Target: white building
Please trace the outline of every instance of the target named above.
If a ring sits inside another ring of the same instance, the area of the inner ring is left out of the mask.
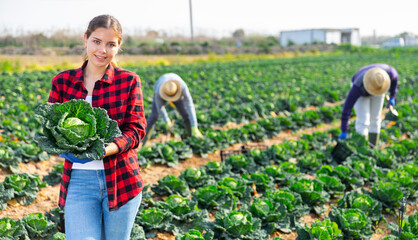
[[[390,48],[391,47],[403,47],[405,46],[405,42],[404,39],[399,37],[400,38],[392,38],[382,43],[382,47]]]
[[[361,40],[358,28],[349,28],[347,29],[310,29],[300,30],[284,31],[280,32],[280,46],[287,46],[291,43],[299,45],[306,44],[318,43],[335,44],[339,45],[343,43],[349,43],[356,46],[361,46]]]
[[[391,38],[382,43],[381,46],[385,48],[386,47],[401,47],[418,46],[418,37],[411,33],[406,33],[402,34],[398,37]]]
[[[403,37],[405,45],[406,46],[418,46],[418,37],[411,33],[408,34]]]

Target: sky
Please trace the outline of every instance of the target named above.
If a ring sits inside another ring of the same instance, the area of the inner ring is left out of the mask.
[[[101,14],[111,14],[119,20],[125,33],[132,34],[143,34],[150,30],[163,31],[169,35],[191,36],[190,11],[189,2],[192,6],[193,31],[195,36],[201,34],[214,37],[229,36],[237,29],[243,29],[246,34],[279,35],[280,31],[319,28],[359,28],[361,36],[394,36],[403,32],[411,32],[418,35],[418,0],[351,0],[347,1],[329,0],[185,0],[0,0],[0,33],[42,32],[46,33],[64,29],[71,31],[83,33],[87,27],[89,21],[94,17]]]

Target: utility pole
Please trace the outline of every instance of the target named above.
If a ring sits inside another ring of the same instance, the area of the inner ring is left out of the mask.
[[[191,41],[193,44],[194,39],[193,38],[193,24],[192,9],[192,0],[189,0],[190,17],[190,21],[191,37]]]
[[[373,33],[373,45],[376,45],[376,31],[374,28]]]

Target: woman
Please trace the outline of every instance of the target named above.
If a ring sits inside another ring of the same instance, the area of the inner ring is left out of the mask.
[[[154,94],[151,113],[147,120],[148,125],[146,130],[147,134],[142,144],[145,145],[147,140],[151,137],[155,124],[160,114],[165,124],[165,128],[169,129],[172,127],[167,113],[165,109],[165,104],[168,102],[173,103],[183,119],[185,124],[186,130],[188,136],[194,136],[198,138],[203,138],[203,136],[199,130],[193,100],[186,84],[180,76],[174,73],[167,73],[158,78],[154,86]]]
[[[146,121],[144,117],[143,99],[140,78],[134,73],[117,67],[115,57],[122,43],[122,28],[117,19],[108,15],[100,15],[91,20],[84,35],[84,43],[86,50],[85,61],[81,68],[64,71],[55,76],[52,81],[52,87],[48,101],[52,103],[58,102],[62,103],[72,99],[85,99],[95,107],[105,108],[112,119],[117,121],[118,125],[122,132],[122,136],[114,139],[111,143],[106,144],[104,160],[100,161],[89,159],[78,159],[70,154],[61,154],[60,156],[65,158],[64,170],[60,190],[59,207],[64,208],[66,240],[97,239],[129,239],[130,234],[136,214],[142,198],[143,181],[137,161],[137,153],[136,149],[145,135]]]
[[[381,123],[381,116],[385,93],[389,90],[390,94],[390,98],[387,107],[395,105],[395,96],[397,91],[398,81],[398,73],[392,66],[385,64],[372,64],[362,68],[353,76],[351,89],[344,104],[341,119],[341,128],[342,132],[339,137],[339,139],[346,139],[349,124],[348,122],[352,111],[353,105],[355,110],[357,118],[355,124],[356,132],[368,138],[369,142],[372,146],[376,146],[378,142]]]

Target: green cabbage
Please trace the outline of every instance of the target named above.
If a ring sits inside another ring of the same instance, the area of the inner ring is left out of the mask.
[[[81,159],[88,158],[98,160],[102,160],[104,156],[104,143],[112,142],[115,137],[121,136],[121,132],[115,120],[110,119],[105,109],[91,106],[88,102],[82,99],[74,99],[63,103],[44,103],[38,106],[35,110],[35,116],[39,118],[43,128],[43,133],[37,133],[35,139],[41,149],[49,153],[54,153],[58,154],[65,153],[70,153],[74,156]]]

